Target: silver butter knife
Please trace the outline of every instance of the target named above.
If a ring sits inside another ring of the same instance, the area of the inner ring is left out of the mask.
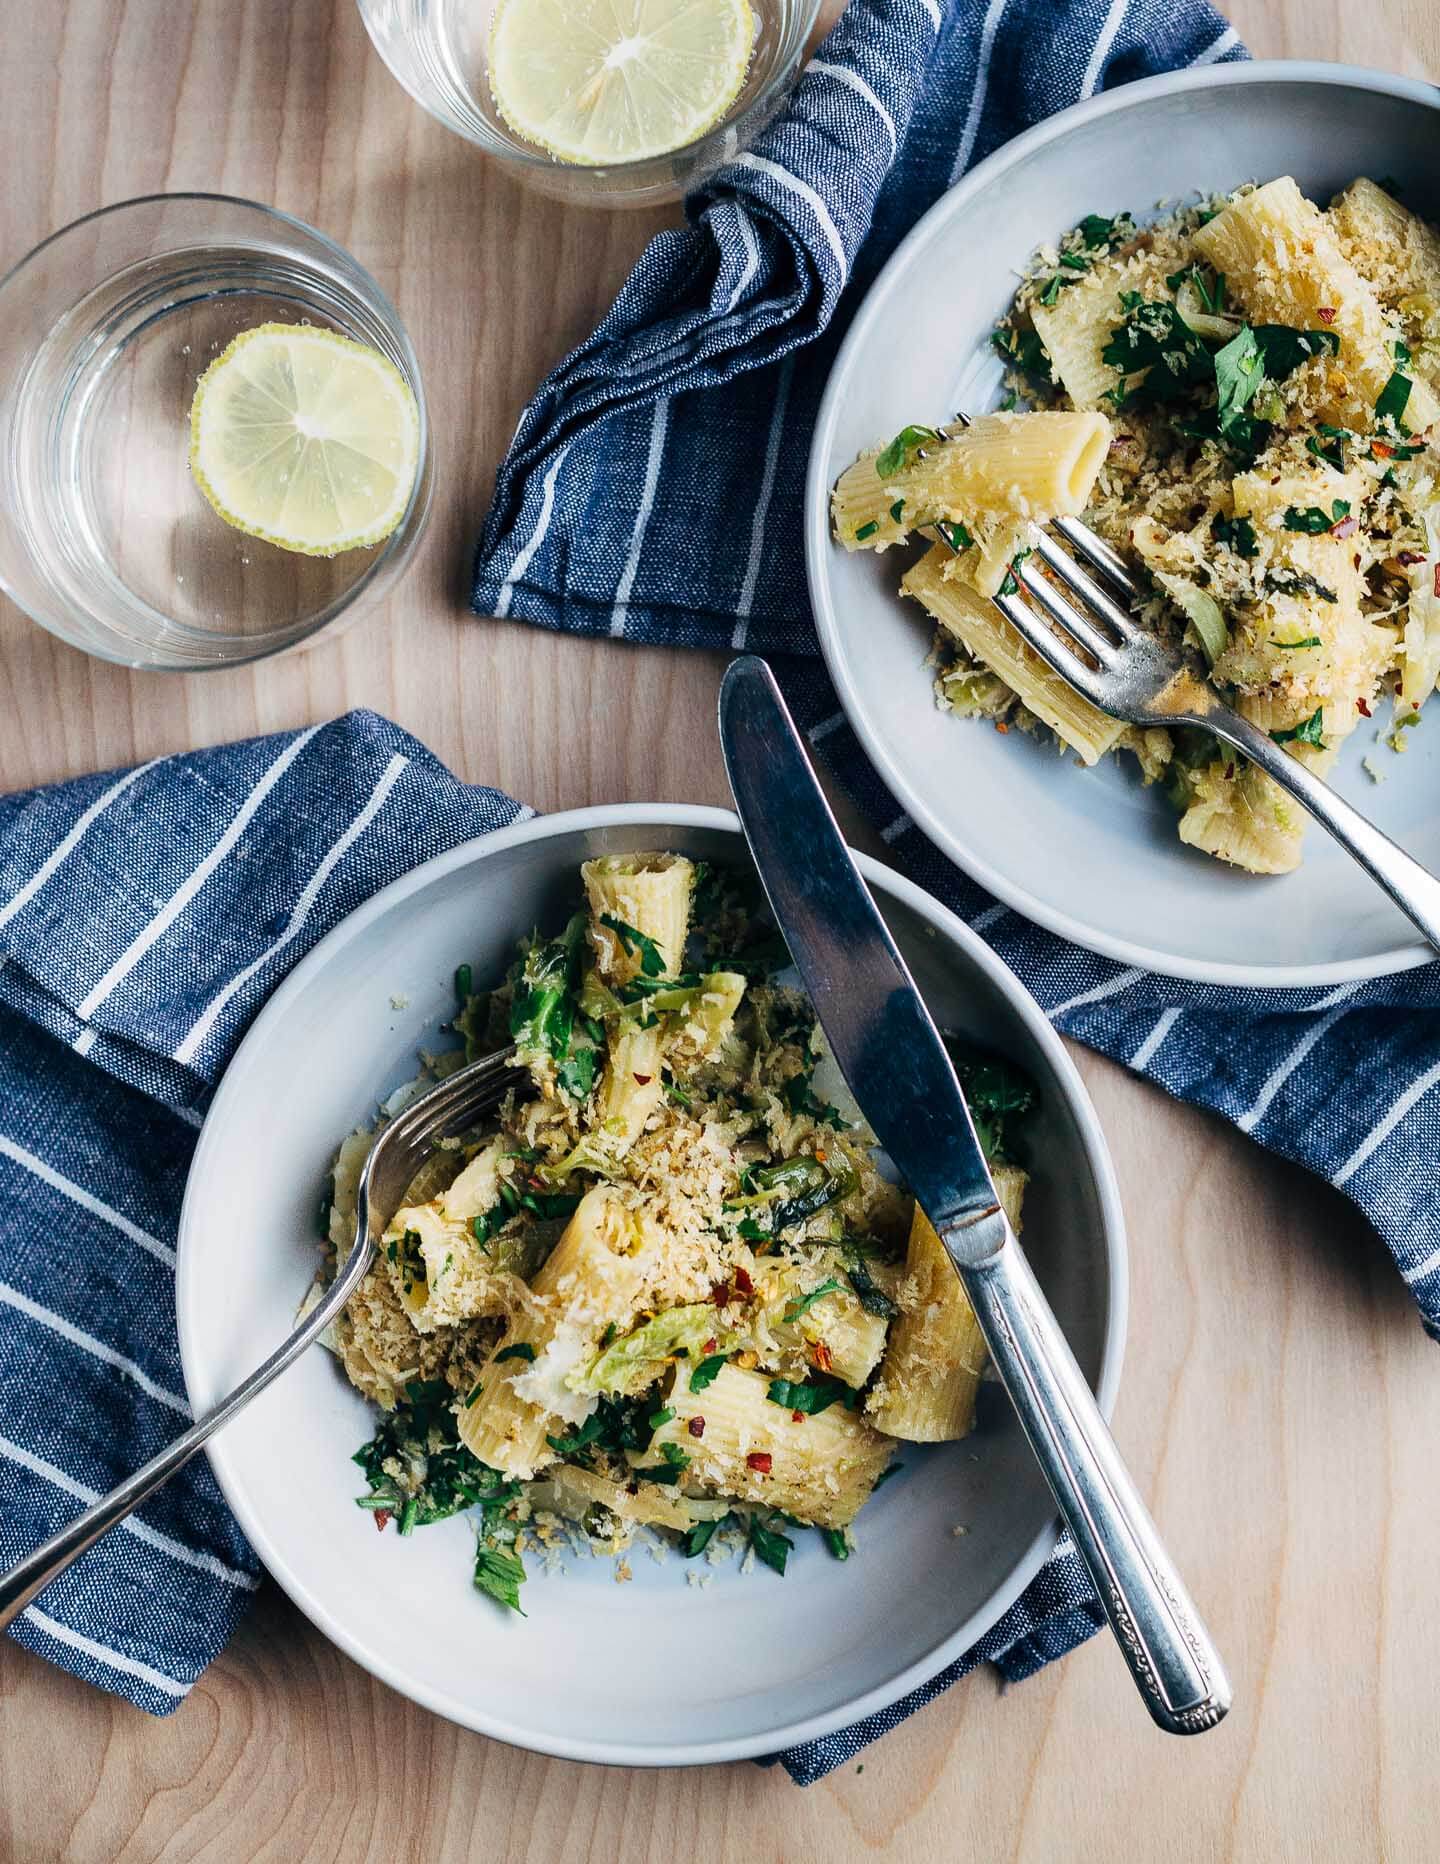
[[[844,1076],[867,1121],[925,1211],[963,1282],[992,1356],[1150,1714],[1161,1728],[1177,1734],[1198,1733],[1220,1722],[1232,1695],[1225,1669],[1138,1493],[1084,1378],[999,1204],[956,1073],[931,1018],[839,832],[772,675],[763,660],[744,656],[729,667],[720,692],[720,734],[735,803],[772,910]]]

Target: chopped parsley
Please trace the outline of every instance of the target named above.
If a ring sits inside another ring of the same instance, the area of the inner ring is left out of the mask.
[[[1286,531],[1315,535],[1326,534],[1350,515],[1351,506],[1348,501],[1337,499],[1333,501],[1329,514],[1317,506],[1302,508],[1293,506],[1287,507],[1283,515],[1283,524]]]
[[[880,527],[878,521],[871,520],[857,528],[854,535],[857,542],[862,542],[877,533]]]
[[[812,1416],[821,1414],[836,1402],[843,1401],[852,1410],[858,1407],[860,1394],[838,1379],[823,1376],[802,1382],[776,1378],[769,1383],[767,1394],[769,1401],[790,1411]]]
[[[1284,569],[1266,571],[1262,585],[1264,589],[1273,593],[1297,596],[1309,595],[1330,603],[1336,603],[1338,599],[1336,592],[1320,582],[1316,577],[1307,573]]]
[[[632,1468],[631,1474],[634,1479],[667,1484],[676,1484],[692,1459],[678,1444],[667,1442],[659,1446],[662,1460],[659,1464]]]
[[[927,442],[942,440],[943,436],[935,429],[920,425],[908,425],[876,456],[876,474],[883,479],[891,477],[913,463],[913,458]]]
[[[1320,424],[1319,433],[1328,437],[1331,444],[1327,446],[1314,436],[1306,437],[1306,451],[1343,472],[1346,465],[1345,442],[1352,437],[1347,429],[1327,424]]]
[[[965,526],[958,522],[948,522],[940,519],[936,524],[937,530],[954,551],[960,553],[973,547],[974,539]]]
[[[1311,635],[1300,639],[1285,641],[1275,641],[1271,643],[1276,648],[1286,650],[1309,648],[1322,645],[1322,638],[1317,635]]]
[[[484,1464],[460,1443],[452,1405],[455,1395],[444,1380],[411,1380],[395,1410],[383,1418],[373,1438],[353,1456],[369,1482],[369,1493],[356,1499],[360,1507],[380,1517],[394,1517],[402,1535],[475,1506],[498,1512],[519,1495],[519,1485]],[[397,1468],[407,1471],[406,1481],[391,1472]]]
[[[784,1322],[794,1322],[816,1305],[820,1300],[833,1293],[842,1292],[842,1283],[830,1277],[824,1281],[805,1295],[787,1304],[783,1312]]]
[[[1021,566],[1025,558],[1033,553],[1028,547],[1019,551],[1011,560],[1009,568],[997,591],[999,595],[1013,596],[1018,594],[1020,585],[1018,579]]]
[[[1323,705],[1299,725],[1289,729],[1273,731],[1269,734],[1276,743],[1298,742],[1317,747],[1323,747],[1324,711]]]
[[[462,1009],[473,994],[473,968],[467,963],[463,963],[454,972],[454,993]]]
[[[831,1555],[838,1560],[843,1561],[849,1559],[852,1548],[845,1529],[822,1528],[821,1532],[826,1546]]]
[[[517,1342],[500,1350],[495,1356],[494,1363],[499,1364],[509,1360],[516,1359],[532,1363],[536,1356],[534,1346],[528,1342]]]
[[[712,1385],[719,1372],[727,1362],[727,1354],[716,1353],[708,1356],[699,1361],[689,1373],[689,1388],[691,1392],[700,1392]]]
[[[781,1096],[790,1112],[799,1115],[806,1115],[837,1130],[843,1130],[846,1124],[839,1112],[833,1105],[818,1098],[813,1091],[810,1072],[801,1072],[787,1080],[781,1090]]]
[[[890,506],[890,517],[898,524],[902,519],[905,506],[905,499],[901,496]]]
[[[762,1524],[758,1518],[752,1518],[750,1525],[749,1544],[758,1559],[782,1576],[785,1572],[789,1552],[793,1550],[794,1542],[787,1537]]]
[[[473,1578],[474,1587],[501,1605],[525,1615],[519,1603],[519,1589],[525,1578],[525,1569],[518,1555],[507,1549],[482,1540],[477,1547]]]
[[[1076,229],[1085,247],[1093,251],[1102,247],[1113,247],[1131,236],[1134,230],[1134,223],[1130,214],[1123,213],[1111,218],[1093,214],[1086,215],[1079,223]]]
[[[1212,525],[1212,531],[1216,541],[1228,547],[1237,555],[1246,559],[1254,559],[1258,554],[1258,543],[1253,525],[1247,517],[1226,518],[1217,514]]]
[[[656,942],[633,926],[613,915],[607,913],[600,915],[600,923],[615,933],[625,951],[630,955],[639,957],[641,977],[658,978],[665,976],[666,966]]]
[[[1102,360],[1117,370],[1119,378],[1109,397],[1118,407],[1134,401],[1167,402],[1182,398],[1215,378],[1211,356],[1203,341],[1183,323],[1173,303],[1147,300],[1138,292],[1125,292],[1119,295],[1124,320],[1114,328],[1102,351]],[[1143,372],[1143,380],[1127,391],[1126,378]]]
[[[898,1306],[874,1281],[865,1265],[862,1256],[851,1250],[847,1255],[846,1273],[863,1310],[874,1316],[891,1320],[898,1318],[900,1310]]]
[[[989,1160],[1008,1159],[1012,1122],[1023,1120],[1036,1107],[1038,1095],[1033,1082],[1016,1064],[976,1048],[964,1048],[952,1053],[956,1069],[983,1152]]]
[[[698,1522],[687,1531],[683,1544],[684,1553],[687,1558],[694,1558],[705,1551],[717,1530],[729,1516]]]
[[[1037,332],[1032,328],[1016,329],[1003,324],[992,332],[992,344],[1007,364],[1026,374],[1046,382],[1054,380],[1049,356]]]
[[[1410,430],[1403,424],[1403,417],[1410,398],[1412,382],[1398,367],[1390,375],[1375,404],[1375,416],[1377,425],[1391,427],[1400,436],[1408,436]]]

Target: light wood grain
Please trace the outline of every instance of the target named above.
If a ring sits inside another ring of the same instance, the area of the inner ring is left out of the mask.
[[[1151,1730],[1103,1639],[1009,1692],[981,1673],[809,1793],[751,1765],[661,1775],[546,1762],[464,1733],[411,1706],[334,1651],[272,1588],[177,1716],[152,1722],[0,1640],[0,1855],[7,1863],[171,1859],[735,1860],[1000,1858],[1038,1861],[1433,1859],[1440,1629],[1432,1580],[1440,1527],[1440,1412],[1435,1354],[1377,1241],[1340,1197],[1107,1063],[1080,1056],[1114,1150],[1131,1226],[1135,1293],[1118,1434],[1233,1667],[1238,1704],[1219,1731],[1183,1744]],[[659,218],[584,215],[526,195],[409,104],[370,51],[351,0],[12,0],[0,18],[0,267],[79,212],[155,188],[214,188],[264,198],[316,222],[351,248],[398,298],[432,387],[443,384],[438,513],[420,559],[384,610],[305,657],[204,677],[129,675],[65,650],[0,603],[0,787],[7,789],[371,705],[410,727],[466,778],[497,782],[544,809],[628,798],[724,801],[712,723],[718,659],[571,641],[466,616],[463,572],[500,452],[533,382],[596,319]],[[1349,59],[1440,76],[1440,20],[1432,0],[1237,0],[1231,15],[1257,53]]]

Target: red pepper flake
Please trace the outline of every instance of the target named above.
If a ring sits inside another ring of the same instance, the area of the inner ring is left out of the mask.
[[[804,1413],[795,1409],[792,1413],[792,1421],[799,1423],[803,1422],[804,1418]]]
[[[1378,440],[1371,440],[1371,454],[1373,458],[1386,459],[1394,458],[1394,448],[1386,443]]]
[[[1352,557],[1352,564],[1355,569],[1359,570],[1361,566],[1361,557],[1359,552],[1355,552]]]
[[[827,1343],[822,1340],[814,1343],[812,1350],[813,1361],[820,1370],[828,1373],[833,1367],[833,1356]]]
[[[1007,723],[1002,720],[997,720],[995,723],[995,730],[1002,735],[1008,735],[1009,727]]]
[[[771,1454],[766,1452],[752,1452],[747,1455],[746,1462],[749,1468],[759,1474],[768,1475],[772,1472],[773,1458]]]
[[[740,1296],[747,1297],[751,1296],[754,1291],[753,1281],[742,1267],[737,1267],[734,1272],[733,1280],[735,1289]]]
[[[1337,314],[1337,307],[1319,306],[1317,310],[1317,314],[1322,323],[1328,326],[1333,323]]]
[[[1437,561],[1434,570],[1433,585],[1433,589],[1437,599],[1440,599],[1440,561]]]
[[[1403,549],[1397,553],[1397,560],[1402,566],[1409,567],[1424,561],[1424,557],[1422,553],[1406,549]]]
[[[713,1355],[717,1349],[718,1343],[717,1339],[712,1336],[703,1343],[703,1353],[707,1356]]]
[[[1357,697],[1356,704],[1359,711],[1364,717],[1368,718],[1372,716],[1371,708],[1364,697]]]
[[[1338,538],[1346,538],[1352,535],[1358,528],[1358,519],[1352,515],[1346,517],[1332,527],[1332,535]]]
[[[732,1290],[729,1282],[723,1280],[712,1284],[711,1300],[716,1306],[723,1307],[729,1304],[732,1294]]]
[[[705,1418],[700,1415],[694,1415],[688,1421],[687,1426],[688,1434],[697,1439],[703,1437],[705,1426]]]
[[[391,1517],[390,1510],[376,1510],[374,1516],[375,1525],[378,1530],[383,1532]]]
[[[637,1085],[645,1086],[650,1084],[653,1078],[651,1075],[642,1075],[638,1073],[634,1073],[633,1078]]]

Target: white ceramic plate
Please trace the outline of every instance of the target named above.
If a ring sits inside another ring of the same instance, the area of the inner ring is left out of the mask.
[[[912,819],[947,855],[1012,907],[1059,934],[1133,965],[1203,981],[1271,986],[1336,983],[1408,968],[1432,958],[1407,921],[1325,833],[1312,825],[1301,870],[1278,880],[1250,877],[1182,846],[1163,795],[1143,790],[1128,758],[1086,773],[1044,744],[939,713],[924,663],[932,627],[921,610],[895,593],[907,552],[843,554],[829,539],[828,491],[857,453],[909,423],[994,403],[1000,372],[987,340],[1031,251],[1091,212],[1153,215],[1156,203],[1288,173],[1320,201],[1358,174],[1396,176],[1415,208],[1440,218],[1440,90],[1418,81],[1320,64],[1237,64],[1139,81],[1051,118],[980,164],[921,220],[877,280],[840,350],[820,412],[809,468],[806,529],[810,586],[824,653],[843,706],[877,768]],[[1364,726],[1347,741],[1336,786],[1432,868],[1440,869],[1440,721],[1427,717],[1402,758],[1377,745]],[[1367,751],[1389,775],[1378,786],[1359,767]]]
[[[364,1485],[348,1457],[373,1431],[373,1416],[323,1349],[314,1349],[211,1444],[210,1455],[224,1492],[265,1565],[314,1623],[361,1664],[426,1707],[495,1737],[560,1756],[633,1765],[686,1764],[764,1754],[847,1724],[915,1688],[989,1629],[1033,1576],[1054,1543],[1052,1506],[1012,1416],[960,1446],[904,1456],[906,1467],[864,1511],[852,1560],[836,1564],[813,1534],[801,1534],[786,1578],[720,1566],[705,1589],[687,1585],[688,1562],[633,1555],[633,1582],[617,1585],[610,1562],[574,1558],[565,1574],[531,1577],[524,1619],[504,1615],[470,1588],[473,1531],[459,1518],[406,1539],[378,1533],[353,1501]],[[315,1266],[314,1210],[335,1144],[406,1078],[451,1011],[454,967],[471,960],[479,980],[498,979],[516,937],[569,911],[580,861],[600,852],[660,846],[731,864],[746,859],[733,817],[716,810],[638,806],[555,815],[458,848],[393,884],[328,936],[272,997],[227,1070],[197,1148],[181,1221],[177,1310],[187,1390],[198,1411],[229,1389],[284,1337]],[[908,883],[867,860],[863,868],[938,1018],[1010,1053],[1036,1077],[1042,1093],[1025,1238],[1063,1326],[1108,1411],[1117,1385],[1126,1305],[1126,1248],[1114,1177],[1092,1107],[1059,1041],[1014,978],[962,924]]]

